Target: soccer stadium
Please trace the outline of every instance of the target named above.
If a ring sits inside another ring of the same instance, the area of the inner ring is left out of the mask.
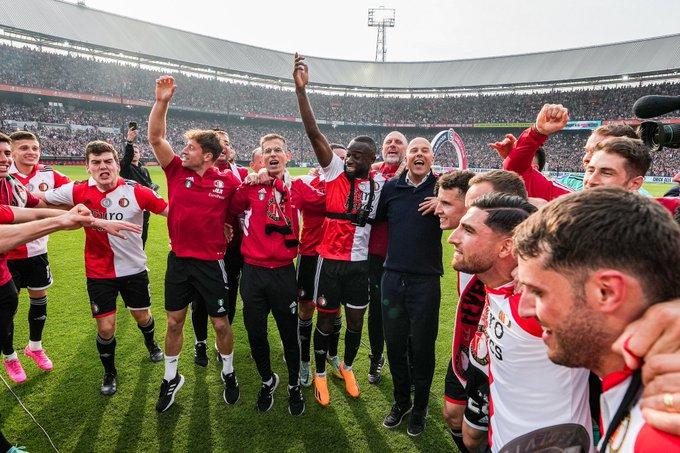
[[[319,173],[319,142],[299,106],[306,98],[313,108],[316,124],[328,143],[341,144],[352,157],[354,138],[364,137],[377,147],[377,165],[382,164],[381,147],[396,130],[409,139],[423,136],[429,143],[439,132],[451,130],[459,138],[431,149],[433,174],[457,169],[480,173],[507,168],[506,157],[489,146],[512,134],[521,139],[535,124],[544,104],[560,104],[568,109],[568,119],[541,145],[546,157],[540,172],[551,182],[579,178],[584,174],[584,148],[594,130],[604,126],[641,125],[632,108],[642,95],[677,96],[680,92],[680,34],[611,44],[527,54],[447,61],[395,62],[355,61],[309,56],[294,71],[310,70],[304,97],[293,76],[295,55],[184,31],[59,0],[0,0],[0,131],[8,135],[21,131],[33,132],[40,144],[40,160],[74,181],[87,181],[85,149],[91,141],[105,141],[123,155],[131,122],[140,133],[135,145],[159,195],[168,200],[169,190],[156,142],[147,139],[157,127],[148,118],[158,98],[157,78],[171,74],[177,87],[162,127],[165,141],[178,153],[186,147],[188,130],[226,131],[236,166],[251,167],[256,147],[265,151],[267,133],[285,137],[290,175],[302,178]],[[48,373],[35,366],[22,350],[29,340],[29,298],[22,288],[14,321],[13,342],[27,377],[17,384],[1,369],[0,430],[19,451],[460,451],[452,426],[442,415],[459,293],[465,289],[451,263],[457,259],[447,230],[441,235],[443,273],[440,302],[434,317],[435,366],[425,413],[427,425],[415,432],[404,424],[390,431],[386,417],[394,403],[389,341],[375,385],[366,379],[375,366],[371,353],[368,310],[358,333],[360,341],[353,367],[362,396],[354,399],[342,380],[327,372],[331,403],[317,404],[314,387],[301,387],[306,406],[303,414],[294,418],[283,381],[274,394],[273,406],[256,411],[256,399],[265,379],[260,377],[259,347],[248,344],[255,336],[244,324],[243,275],[233,323],[233,369],[237,372],[241,399],[230,405],[220,370],[226,357],[211,326],[207,331],[208,367],[194,364],[195,336],[189,319],[185,322],[180,365],[183,387],[159,413],[159,384],[164,378],[163,363],[152,363],[138,331],[119,297],[114,342],[117,370],[115,395],[101,393],[104,334],[95,332],[96,307],[88,290],[92,276],[82,258],[86,235],[80,231],[51,234],[48,271],[53,275],[43,341],[55,368]],[[151,215],[146,248],[152,320],[155,324],[155,341],[165,351],[167,286],[165,274],[170,250],[168,228],[174,202],[170,197],[170,218]],[[638,186],[648,197],[662,197],[680,183],[680,143],[669,138],[664,148],[651,152],[651,161]],[[268,317],[270,369],[286,378],[288,351],[277,334],[282,323]],[[678,132],[680,112],[669,108],[653,118]],[[664,394],[663,404],[669,413],[680,410],[678,386]],[[680,448],[680,420],[675,418],[666,444]],[[340,359],[348,344],[349,318],[339,332]],[[325,220],[366,227],[351,213]],[[371,190],[367,211],[383,209]],[[409,242],[425,239],[424,229],[402,239]],[[324,299],[315,302],[319,314],[329,310]],[[514,451],[535,451],[526,444],[516,444]],[[316,332],[310,356],[318,353]],[[480,446],[499,452],[500,444]],[[493,404],[498,420],[503,405]],[[594,438],[606,436],[607,425]],[[514,321],[501,320],[508,330]],[[430,212],[439,233],[439,220]]]

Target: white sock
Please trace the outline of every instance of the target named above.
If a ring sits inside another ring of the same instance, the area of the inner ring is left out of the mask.
[[[234,369],[233,364],[233,352],[230,354],[223,354],[219,353],[222,359],[222,373],[226,375],[232,373],[233,373]]]
[[[197,344],[201,343],[205,345],[206,344],[206,340],[200,340],[202,341],[196,340],[195,339],[195,344]]]
[[[322,372],[324,373],[316,373],[316,377],[317,376],[321,378],[326,376],[326,372]]]
[[[178,365],[179,355],[175,356],[169,356],[165,355],[165,370],[164,379],[169,382],[171,380],[177,375],[177,371]]]
[[[41,341],[29,341],[29,349],[32,351],[37,351],[42,349],[42,345]]]
[[[352,370],[352,366],[350,366],[346,365],[343,361],[342,366],[346,371],[350,371]]]
[[[7,361],[18,360],[18,357],[16,352],[15,350],[12,354],[8,355],[3,354],[4,360]]]

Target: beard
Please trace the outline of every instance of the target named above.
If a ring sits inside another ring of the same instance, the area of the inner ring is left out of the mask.
[[[388,164],[393,165],[400,163],[400,159],[399,155],[391,154],[387,155],[386,155],[384,159],[384,162]]]
[[[566,318],[567,322],[562,326],[552,329],[552,334],[555,344],[554,348],[548,350],[549,359],[556,364],[573,368],[581,367],[592,370],[599,364],[600,356],[610,350],[613,340],[606,332],[603,321],[600,315],[590,310],[584,298],[578,296]]]
[[[478,256],[468,256],[462,255],[463,259],[458,261],[454,258],[452,262],[453,268],[457,271],[473,275],[483,273],[489,270],[493,266],[494,260]]]

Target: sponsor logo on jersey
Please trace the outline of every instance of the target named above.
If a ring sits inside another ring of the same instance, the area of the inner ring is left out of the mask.
[[[124,197],[120,199],[119,199],[118,203],[121,208],[126,208],[130,203],[128,199]]]
[[[40,192],[44,192],[48,190],[49,189],[49,185],[47,183],[43,182],[39,184],[38,189]],[[31,190],[33,189],[28,189]]]
[[[224,183],[223,181],[218,179],[219,180],[214,180],[214,186],[219,189],[225,188],[224,187]]]
[[[291,314],[295,314],[296,310],[297,304],[294,300],[289,306],[289,307]]]
[[[187,178],[184,183],[184,184],[186,188],[191,188],[193,184],[193,182],[192,178]]]
[[[258,191],[258,199],[261,201],[263,201],[265,197],[266,193],[266,190],[263,188]]]
[[[107,208],[111,206],[112,205],[112,201],[108,198],[103,198],[100,203],[102,207]]]

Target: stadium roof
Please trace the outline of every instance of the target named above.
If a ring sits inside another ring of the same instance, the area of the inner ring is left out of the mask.
[[[431,62],[392,62],[382,63],[309,57],[313,83],[326,86],[418,90],[440,88],[463,88],[551,83],[579,80],[593,80],[628,75],[664,73],[680,69],[680,34],[635,41],[581,48],[510,56]],[[291,80],[292,54],[210,37],[163,26],[56,0],[0,0],[0,26],[47,38],[63,40],[103,49],[120,51],[146,57],[208,67],[224,71],[254,75],[270,79]]]

